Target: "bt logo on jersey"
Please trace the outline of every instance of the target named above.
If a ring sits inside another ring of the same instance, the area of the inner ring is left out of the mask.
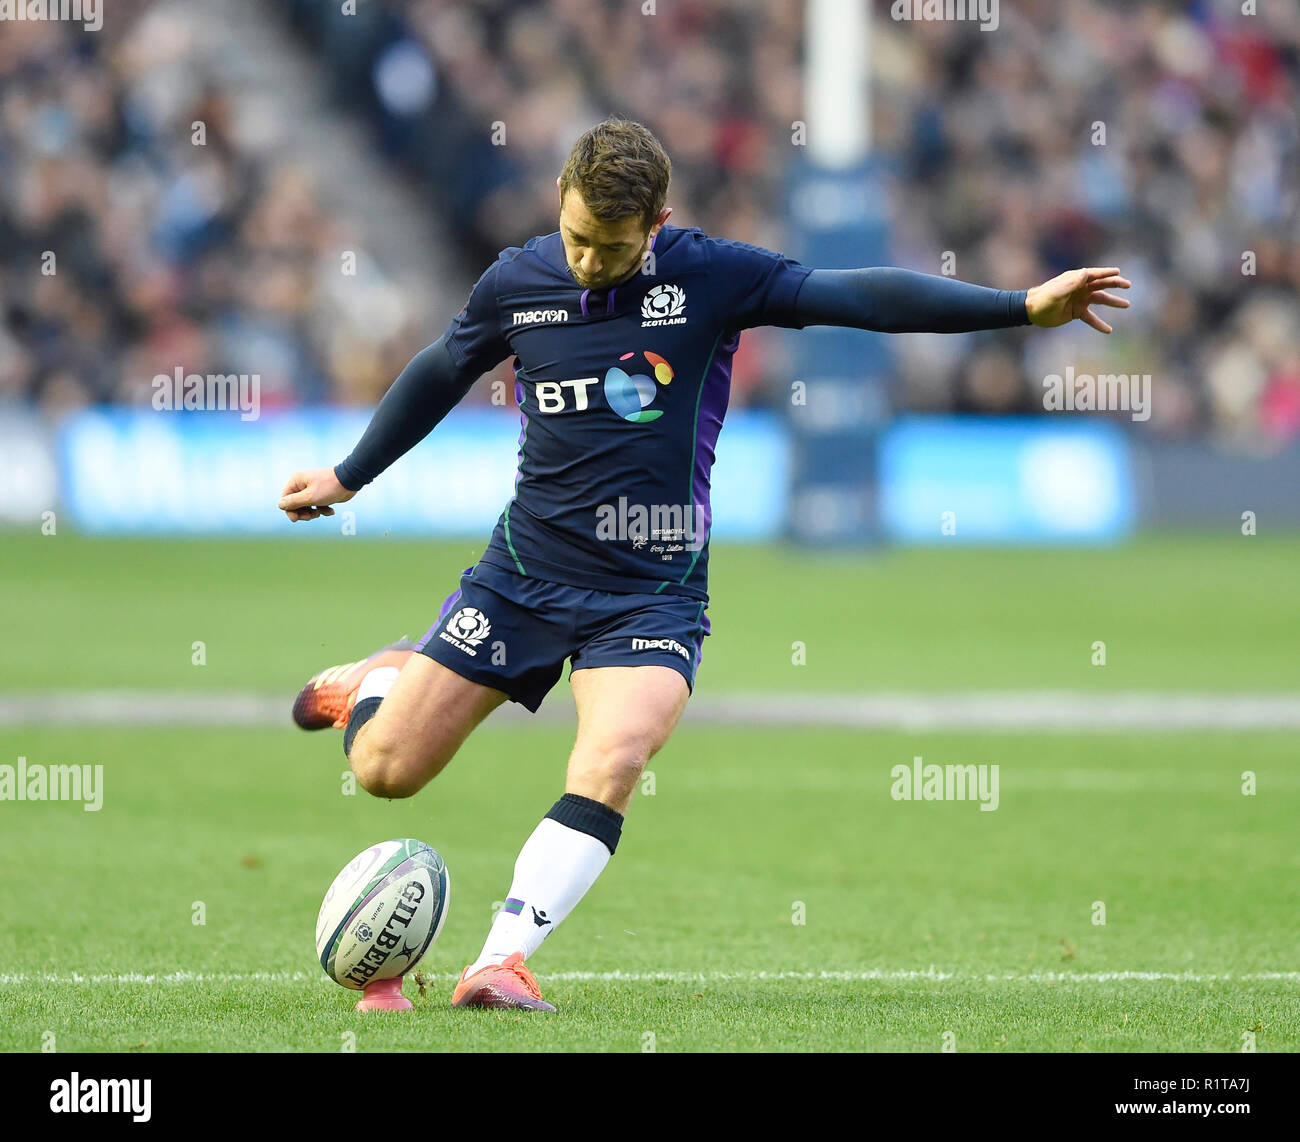
[[[607,370],[603,380],[603,388],[606,404],[624,420],[634,423],[650,423],[663,415],[663,411],[648,408],[657,395],[657,386],[667,386],[675,376],[672,366],[660,355],[645,349],[641,354],[650,366],[653,376],[642,373],[629,373],[624,367],[614,366]],[[568,410],[585,411],[591,406],[590,387],[601,382],[600,377],[586,377],[556,382],[537,382],[534,387],[539,413],[556,413]],[[626,362],[637,356],[633,351],[620,356],[620,362]],[[572,406],[568,401],[572,393]]]
[[[587,377],[557,382],[536,382],[535,389],[539,412],[551,413],[564,411],[568,407],[566,390],[572,391],[574,398],[573,408],[577,411],[584,411],[589,407],[588,387],[599,382],[599,377]]]

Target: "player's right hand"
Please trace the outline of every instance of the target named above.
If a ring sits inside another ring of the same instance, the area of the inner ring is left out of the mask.
[[[291,476],[282,493],[278,506],[292,522],[309,520],[322,516],[333,516],[334,510],[327,505],[349,501],[356,493],[342,486],[331,467],[296,472]]]

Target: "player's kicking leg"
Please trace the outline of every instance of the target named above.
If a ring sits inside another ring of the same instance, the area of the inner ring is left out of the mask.
[[[564,794],[530,836],[518,856],[508,898],[495,919],[478,960],[466,967],[453,996],[453,1007],[500,1007],[553,1011],[524,962],[575,907],[602,872],[617,847],[623,819],[647,761],[666,743],[690,697],[687,682],[679,671],[665,666],[575,668],[570,675],[578,714],[578,734],[569,761]]]
[[[468,680],[425,655],[397,644],[359,663],[322,672],[327,681],[317,689],[315,678],[307,684],[294,707],[296,721],[301,710],[313,714],[312,722],[345,728],[345,752],[359,783],[372,795],[388,798],[410,797],[442,771],[472,731],[508,697],[502,692]],[[325,713],[315,713],[316,705],[345,712],[324,723]]]
[[[579,725],[563,794],[520,851],[509,895],[477,960],[466,967],[452,1000],[456,1007],[500,1007],[552,1011],[523,962],[582,899],[616,850],[625,813],[646,762],[666,743],[686,704],[708,626],[702,600],[668,595],[617,594],[563,586],[480,563],[463,574],[459,588],[444,604],[438,620],[412,652],[405,643],[386,649],[365,662],[325,671],[305,687],[300,703],[314,725],[346,725],[345,746],[360,783],[373,794],[390,797],[410,796],[440,772],[476,725],[508,697],[535,712],[570,660]]]

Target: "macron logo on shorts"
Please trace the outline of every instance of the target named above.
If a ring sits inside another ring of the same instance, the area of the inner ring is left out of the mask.
[[[633,651],[653,650],[666,650],[677,654],[689,660],[691,655],[684,646],[675,640],[667,638],[651,639],[632,637],[631,642]]]

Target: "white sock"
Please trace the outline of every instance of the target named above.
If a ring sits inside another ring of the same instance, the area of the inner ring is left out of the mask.
[[[384,699],[399,675],[399,668],[394,666],[386,666],[370,670],[363,678],[357,693],[356,704],[373,697]]]
[[[603,841],[547,817],[541,821],[518,854],[508,898],[496,917],[478,959],[470,967],[468,975],[489,964],[500,963],[513,952],[521,952],[526,960],[583,898],[608,863],[611,853]]]

